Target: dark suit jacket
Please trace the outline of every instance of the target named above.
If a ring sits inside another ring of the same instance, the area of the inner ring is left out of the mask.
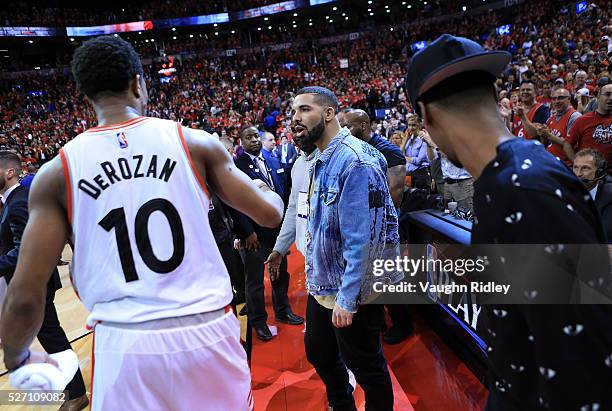
[[[273,229],[269,229],[258,226],[255,222],[243,214],[233,210],[232,213],[234,219],[235,229],[241,238],[245,238],[255,232],[259,238],[275,240],[280,228]],[[268,172],[273,181],[274,186],[274,190],[285,202],[285,206],[287,203],[288,194],[285,190],[289,191],[289,187],[285,187],[286,181],[285,171],[277,159],[271,157],[265,161],[268,168]],[[251,159],[249,155],[245,152],[236,158],[235,163],[237,167],[253,180],[258,179],[267,182],[265,175]]]
[[[0,216],[0,244],[2,251],[0,254],[0,275],[5,277],[7,283],[10,281],[15,271],[18,259],[22,236],[28,220],[28,191],[24,186],[20,185],[11,192],[2,208],[2,212]],[[50,281],[50,285],[55,290],[61,288],[61,284],[58,272],[56,268]]]
[[[609,243],[612,243],[612,177],[606,176],[603,180],[598,183],[598,187],[595,199],[595,203],[602,218],[603,226],[605,232]]]
[[[287,145],[287,150],[286,163],[284,164],[291,164],[296,161],[297,155],[297,151],[294,146],[293,144],[289,143]],[[276,148],[278,156],[279,161],[283,160],[282,159],[282,144]]]

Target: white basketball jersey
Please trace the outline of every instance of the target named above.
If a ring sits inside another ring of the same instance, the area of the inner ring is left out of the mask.
[[[68,217],[72,225],[74,245],[72,268],[73,287],[91,314],[87,322],[104,321],[130,323],[188,315],[221,309],[230,303],[232,295],[229,277],[211,231],[208,219],[209,197],[204,184],[192,163],[179,123],[144,116],[120,124],[90,129],[67,144],[60,153],[68,192]]]

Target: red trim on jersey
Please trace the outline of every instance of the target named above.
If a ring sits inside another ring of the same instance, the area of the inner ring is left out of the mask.
[[[113,124],[111,125],[99,126],[88,129],[86,132],[99,132],[108,131],[134,125],[148,119],[148,117],[139,116],[139,117],[134,118],[121,123]]]
[[[210,198],[210,195],[203,179],[195,166],[191,156],[183,134],[182,127],[178,122],[177,127],[179,136],[181,140],[182,145],[187,157],[193,172],[197,179],[200,186],[206,195]]]
[[[67,216],[69,224],[72,225],[72,188],[71,184],[70,171],[68,165],[67,159],[63,147],[59,153],[60,155],[63,171],[66,189],[67,201]]]

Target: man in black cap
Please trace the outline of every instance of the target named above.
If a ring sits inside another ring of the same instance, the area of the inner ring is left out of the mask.
[[[534,256],[546,251],[545,244],[579,244],[606,243],[601,220],[591,196],[566,167],[547,152],[539,142],[515,138],[505,126],[497,110],[494,81],[511,59],[507,52],[487,52],[479,44],[467,39],[444,35],[414,56],[410,64],[406,82],[411,102],[435,142],[453,163],[466,169],[474,178],[474,204],[476,220],[472,232],[472,244],[529,244],[520,249]],[[487,410],[529,410],[536,409],[567,410],[602,410],[611,408],[612,338],[612,306],[566,305],[527,305],[491,306],[482,308],[488,319],[488,358],[491,377]],[[547,272],[537,272],[528,260],[522,267],[535,277],[546,276]],[[603,278],[598,287],[609,287],[609,278]],[[513,264],[512,274],[521,275]]]

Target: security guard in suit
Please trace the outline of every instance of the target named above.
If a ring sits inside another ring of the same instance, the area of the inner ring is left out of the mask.
[[[248,311],[248,320],[253,327],[258,338],[263,341],[269,341],[273,336],[267,325],[267,314],[265,309],[264,290],[264,262],[272,250],[279,232],[279,228],[269,229],[261,227],[242,214],[234,212],[234,220],[236,230],[243,240],[245,252],[246,282],[246,296]],[[282,198],[288,198],[285,194],[286,184],[285,171],[276,158],[265,159],[261,154],[262,144],[258,129],[253,126],[247,126],[241,130],[240,136],[244,152],[236,158],[235,163],[238,168],[254,180],[260,180],[264,182]],[[294,325],[302,324],[305,319],[292,313],[287,296],[289,280],[286,258],[283,258],[278,278],[272,278],[272,297],[276,321]]]

